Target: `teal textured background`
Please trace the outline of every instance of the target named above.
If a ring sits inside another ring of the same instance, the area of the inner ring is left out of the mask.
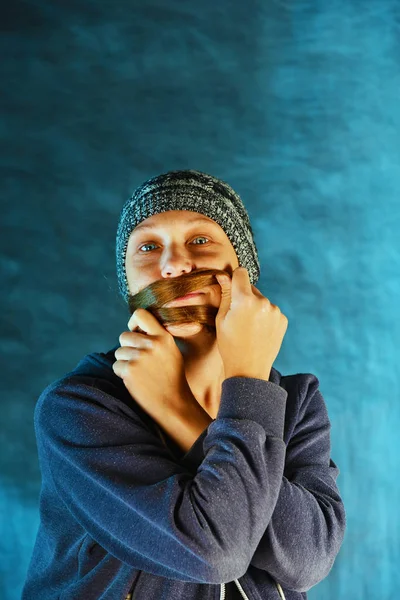
[[[389,600],[397,598],[400,580],[399,473],[399,306],[400,126],[400,9],[398,1],[304,1],[188,2],[153,0],[143,2],[70,0],[66,2],[12,2],[2,8],[1,30],[1,232],[0,239],[1,297],[2,409],[0,469],[0,597],[5,600],[19,599],[37,530],[40,477],[33,426],[33,406],[44,387],[74,367],[83,354],[110,349],[127,326],[128,312],[117,292],[114,252],[117,221],[124,199],[146,178],[174,168],[196,168],[225,179],[241,194],[250,214],[261,263],[261,277],[256,287],[285,313],[290,323],[275,367],[283,373],[310,372],[318,376],[332,423],[332,456],[341,470],[338,481],[347,509],[348,527],[343,547],[328,578],[309,592],[309,600]]]

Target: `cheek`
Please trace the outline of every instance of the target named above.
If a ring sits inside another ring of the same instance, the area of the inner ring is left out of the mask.
[[[137,268],[130,265],[127,259],[125,266],[126,277],[128,282],[129,290],[131,295],[134,295],[146,288],[152,283],[156,280],[147,274],[146,278],[143,277],[143,269]]]

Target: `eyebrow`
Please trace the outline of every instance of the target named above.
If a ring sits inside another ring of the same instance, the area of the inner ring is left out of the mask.
[[[195,224],[208,224],[216,224],[216,222],[212,220],[204,218],[196,217],[197,218],[190,219],[187,221],[190,225]],[[155,229],[158,227],[154,225],[142,224],[140,224],[135,227],[134,231],[141,230]]]

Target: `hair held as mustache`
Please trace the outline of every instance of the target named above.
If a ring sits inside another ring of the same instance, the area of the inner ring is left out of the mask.
[[[176,307],[163,307],[164,304],[210,285],[219,285],[215,275],[220,274],[231,276],[227,271],[215,269],[203,269],[177,277],[154,282],[136,294],[129,296],[128,304],[131,315],[138,308],[144,308],[153,314],[162,325],[173,325],[194,322],[199,322],[203,324],[209,329],[215,329],[215,318],[218,312],[218,308],[210,305],[191,305]]]

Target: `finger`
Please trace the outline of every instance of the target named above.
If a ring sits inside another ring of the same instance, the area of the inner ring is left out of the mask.
[[[267,300],[272,308],[278,308],[279,310],[279,307],[271,302],[268,298],[261,293],[254,285],[251,285],[252,291],[254,295],[261,299]]]
[[[232,280],[232,291],[231,289],[232,296],[232,300],[235,301],[236,300],[240,302],[240,295],[243,294],[249,295],[252,294],[249,271],[244,267],[238,267],[233,271]]]
[[[129,362],[127,361],[117,360],[112,364],[112,368],[115,374],[123,380],[128,373],[129,366]]]
[[[221,297],[220,304],[217,316],[217,319],[224,317],[230,308],[231,302],[231,282],[230,278],[226,275],[221,275],[217,274],[216,278],[221,288]]]
[[[265,297],[255,285],[251,284],[251,287],[253,294],[259,297]]]
[[[153,344],[151,337],[145,334],[137,332],[125,331],[120,334],[119,338],[119,342],[122,348],[123,347],[152,348]]]
[[[136,309],[132,314],[129,320],[127,325],[129,330],[132,331],[134,331],[139,328],[139,327],[136,314],[138,309]]]
[[[114,356],[118,362],[128,362],[138,357],[142,349],[136,347],[126,346],[122,346],[115,351]]]
[[[142,308],[137,308],[131,316],[128,322],[128,327],[132,332],[136,329],[141,329],[143,333],[153,335],[161,335],[167,331],[164,328],[158,321],[154,315],[148,311]]]
[[[250,277],[248,271],[245,267],[238,267],[233,271],[232,282],[232,294],[236,295],[237,293],[244,292],[251,292],[251,288]]]

